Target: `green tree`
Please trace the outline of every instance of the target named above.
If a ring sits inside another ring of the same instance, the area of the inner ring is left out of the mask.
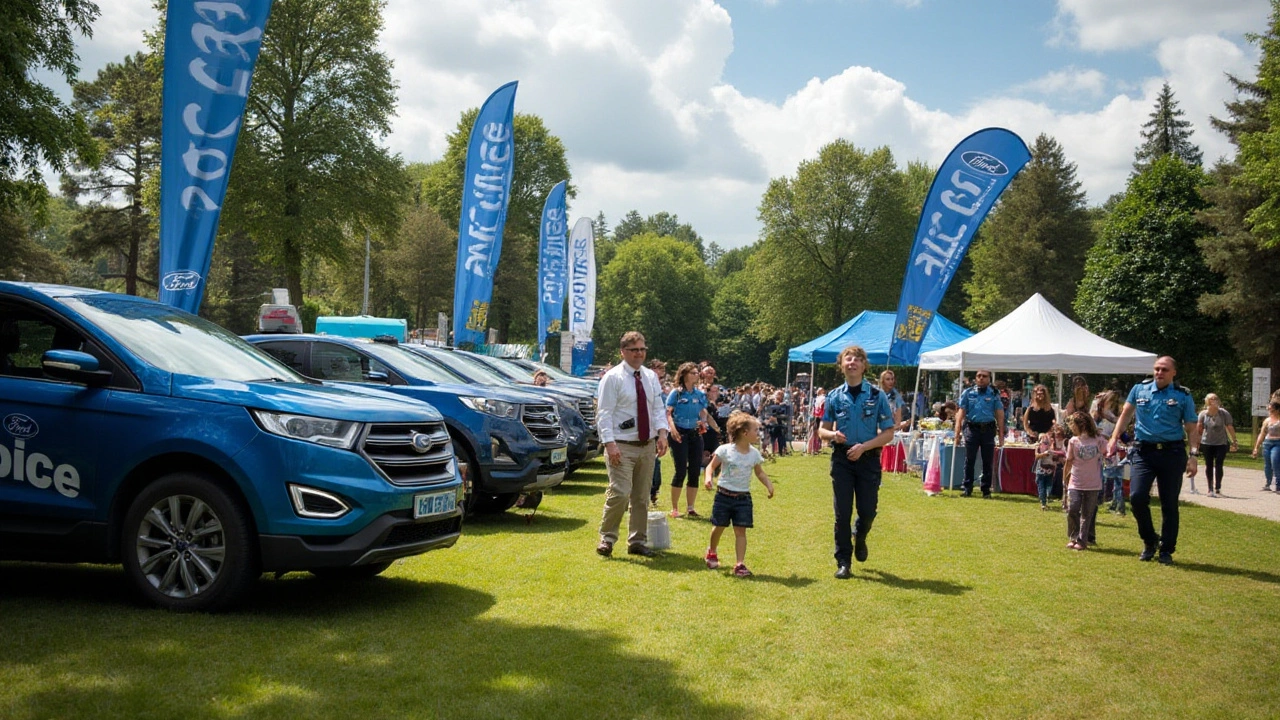
[[[964,315],[965,322],[975,330],[984,328],[1008,314],[1034,293],[1039,292],[1055,307],[1071,312],[1077,286],[1084,273],[1085,256],[1095,239],[1081,184],[1076,178],[1076,165],[1068,161],[1060,143],[1042,133],[1034,142],[1031,160],[1009,186],[972,249],[972,278],[964,285],[970,304]]]
[[[706,266],[691,245],[675,239],[646,233],[631,238],[619,244],[614,258],[599,276],[594,338],[599,349],[615,348],[622,333],[636,329],[643,333],[654,357],[666,360],[690,360],[705,357],[711,311],[712,289]]]
[[[398,243],[391,254],[387,275],[407,301],[410,311],[409,316],[414,328],[436,327],[436,312],[451,314],[456,248],[456,228],[451,228],[432,207],[422,204],[410,209],[398,233]]]
[[[859,310],[895,308],[912,239],[914,222],[904,181],[887,147],[867,153],[840,139],[821,148],[816,159],[802,161],[795,176],[772,179],[759,206],[763,244],[750,260],[750,302],[756,317],[755,330],[762,339],[776,339],[780,349],[834,327]]]
[[[1200,296],[1200,310],[1227,323],[1232,344],[1242,359],[1272,368],[1272,378],[1280,378],[1280,293],[1276,281],[1280,274],[1280,248],[1251,231],[1248,219],[1251,213],[1265,202],[1268,190],[1245,175],[1242,163],[1248,162],[1240,152],[1235,162],[1219,162],[1210,174],[1210,183],[1201,191],[1212,205],[1200,214],[1200,219],[1215,232],[1202,238],[1199,244],[1209,268],[1225,277],[1221,291]],[[1237,99],[1226,104],[1227,117],[1211,119],[1212,125],[1238,146],[1244,137],[1260,138],[1271,131],[1274,90],[1280,80],[1280,65],[1275,61],[1280,54],[1280,13],[1276,9],[1280,4],[1273,3],[1273,13],[1267,34],[1251,38],[1262,47],[1258,81],[1246,82],[1234,77],[1229,78],[1237,91]]]
[[[144,197],[148,185],[157,171],[160,157],[161,111],[161,69],[157,59],[137,52],[120,63],[111,63],[99,71],[94,81],[78,82],[73,86],[74,108],[86,117],[91,133],[98,145],[97,162],[91,165],[77,163],[74,172],[63,174],[62,193],[73,200],[89,195],[89,203],[81,208],[78,225],[71,234],[70,252],[75,258],[88,259],[104,255],[119,260],[127,294],[138,295],[139,268],[144,252],[154,254],[157,248],[153,217]]]
[[[640,234],[651,233],[661,236],[674,238],[692,245],[701,257],[705,259],[705,250],[703,240],[689,223],[680,223],[677,215],[663,211],[651,215],[642,219],[638,211],[632,209],[614,230],[615,241],[621,242]]]
[[[1190,139],[1193,132],[1192,123],[1184,118],[1185,112],[1179,108],[1169,83],[1165,82],[1148,121],[1143,124],[1141,134],[1143,142],[1135,151],[1134,172],[1139,173],[1146,169],[1153,160],[1168,155],[1173,155],[1189,165],[1202,166],[1202,152]]]
[[[633,209],[627,213],[619,223],[614,227],[614,238],[619,242],[624,241],[645,231],[645,221],[638,211]]]
[[[541,214],[547,194],[561,180],[570,180],[565,196],[570,199],[576,196],[562,141],[549,131],[538,115],[516,113],[514,120],[514,169],[499,262],[494,280],[494,290],[489,315],[489,324],[497,329],[502,340],[537,337],[537,257]],[[423,184],[422,199],[437,211],[447,224],[457,229],[461,208],[461,194],[464,182],[466,153],[472,127],[479,113],[478,107],[463,113],[454,131],[447,138],[445,157],[433,164]]]
[[[67,281],[66,268],[57,254],[42,246],[32,239],[27,219],[11,209],[0,208],[0,249],[0,279],[36,282],[63,283]]]
[[[1202,295],[1220,292],[1222,279],[1207,267],[1196,242],[1208,230],[1195,216],[1208,205],[1199,192],[1206,182],[1205,172],[1170,155],[1155,159],[1147,170],[1131,178],[1124,198],[1119,201],[1103,226],[1100,238],[1090,251],[1075,303],[1076,314],[1087,329],[1116,342],[1176,358],[1181,366],[1180,375],[1189,383],[1204,378],[1208,368],[1221,361],[1227,344],[1223,324],[1199,312],[1198,301]]]
[[[1258,203],[1247,212],[1245,220],[1249,229],[1266,248],[1280,247],[1280,1],[1272,0],[1272,10],[1266,34],[1250,35],[1261,51],[1256,83],[1248,87],[1247,99],[1240,101],[1248,106],[1233,114],[1238,118],[1225,129],[1238,147],[1237,161],[1242,170],[1232,181],[1258,194]],[[1238,89],[1246,84],[1235,81]]]
[[[749,302],[748,275],[743,269],[725,276],[718,284],[713,297],[709,333],[712,340],[709,354],[723,383],[738,384],[778,375],[770,365],[774,343],[761,340],[751,331],[753,316]]]
[[[16,211],[20,205],[41,205],[48,195],[41,174],[42,163],[47,163],[55,172],[62,172],[76,155],[91,160],[95,149],[83,117],[62,101],[52,89],[38,80],[42,71],[50,71],[73,84],[78,74],[75,34],[91,36],[91,25],[99,13],[98,5],[88,0],[7,0],[0,4],[0,85],[0,211]],[[20,223],[20,218],[14,217],[5,222]]]
[[[409,188],[401,160],[377,144],[387,134],[396,99],[389,58],[378,49],[384,3],[380,0],[275,0],[253,80],[222,221],[227,233],[241,231],[256,239],[263,255],[280,269],[294,304],[304,304],[303,273],[310,263],[323,259],[359,266],[349,258],[354,239],[369,229],[383,235],[393,232]]]

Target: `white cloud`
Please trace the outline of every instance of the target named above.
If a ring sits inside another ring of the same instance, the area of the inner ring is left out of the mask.
[[[917,158],[937,165],[957,142],[978,128],[995,125],[1011,128],[1029,143],[1041,132],[1056,137],[1077,167],[1091,202],[1099,203],[1125,186],[1139,134],[1163,81],[1170,81],[1209,163],[1231,148],[1206,122],[1232,95],[1223,71],[1252,78],[1257,52],[1215,35],[1222,29],[1260,28],[1258,7],[1266,1],[1220,0],[1221,13],[1192,13],[1204,0],[1166,0],[1158,5],[1118,1],[1059,0],[1060,16],[1071,22],[1080,44],[1093,48],[1150,43],[1161,72],[1125,90],[1099,70],[1065,67],[966,108],[931,109],[913,98],[904,83],[869,67],[854,66],[830,77],[811,79],[779,103],[753,97],[724,82],[723,70],[734,43],[729,13],[711,0],[389,0],[382,47],[394,61],[400,99],[388,145],[412,162],[439,159],[462,111],[479,105],[500,84],[519,78],[517,111],[538,114],[565,145],[579,194],[571,209],[584,216],[603,211],[613,223],[628,211],[676,213],[709,240],[733,247],[753,241],[759,229],[755,211],[769,177],[794,174],[797,164],[834,139],[845,138],[866,149],[887,145],[901,164]],[[141,46],[141,32],[155,22],[148,0],[114,0],[97,27],[93,42],[80,44],[85,75]],[[1088,101],[1088,108],[1066,113],[1050,100],[1067,94]]]
[[[1095,0],[1058,0],[1058,13],[1055,20],[1061,40],[1074,43],[1085,50],[1102,51],[1136,48],[1156,43],[1165,38],[1198,34],[1237,33],[1252,31],[1264,26],[1271,7],[1267,0]]]
[[[1108,81],[1106,75],[1095,69],[1082,70],[1074,68],[1068,68],[1064,70],[1050,72],[1034,80],[1013,87],[1014,93],[1031,93],[1049,96],[1085,96],[1091,98],[1100,98],[1107,89]]]

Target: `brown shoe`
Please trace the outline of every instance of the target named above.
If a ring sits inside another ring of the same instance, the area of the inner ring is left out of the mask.
[[[629,555],[638,555],[644,557],[654,557],[657,553],[643,543],[634,543],[629,545],[627,551]]]
[[[597,554],[606,557],[610,557],[613,550],[613,543],[606,541],[601,541],[596,549]]]

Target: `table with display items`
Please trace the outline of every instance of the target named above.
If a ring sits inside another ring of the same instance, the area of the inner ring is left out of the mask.
[[[1034,466],[1035,462],[1035,447],[1018,445],[1008,445],[1003,448],[995,447],[993,462],[996,476],[991,488],[998,492],[1033,495],[1037,494]],[[954,445],[944,444],[940,447],[941,469],[941,483],[943,488],[958,489],[963,485],[965,470],[965,454],[962,445],[960,453],[956,454]],[[977,458],[975,470],[975,487],[982,485],[982,475],[981,458]]]

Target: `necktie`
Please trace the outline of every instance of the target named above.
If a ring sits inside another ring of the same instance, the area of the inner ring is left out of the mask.
[[[638,370],[634,372],[637,402],[637,426],[639,439],[642,443],[648,440],[650,431],[649,424],[650,419],[647,404],[647,396],[642,382],[641,371]]]

